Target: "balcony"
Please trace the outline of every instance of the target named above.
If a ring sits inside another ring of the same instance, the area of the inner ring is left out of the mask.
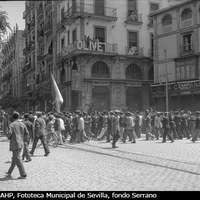
[[[45,1],[44,6],[45,10],[47,10],[51,9],[52,3],[52,1]]]
[[[116,8],[102,7],[96,7],[96,6],[91,4],[79,3],[77,1],[76,5],[73,6],[66,11],[64,15],[64,22],[68,25],[70,25],[73,21],[77,19],[77,18],[84,17],[88,18],[89,17],[105,20],[110,21],[117,20],[117,16],[116,13],[117,9]]]
[[[189,44],[181,46],[180,56],[181,54],[181,56],[185,56],[189,55],[194,54],[194,51],[192,47],[192,44]]]
[[[139,47],[134,46],[130,47],[126,47],[126,55],[128,56],[132,56],[143,57],[144,55],[144,51],[143,47]]]
[[[148,28],[153,28],[153,19],[154,18],[150,17],[148,19],[148,25],[147,23]]]
[[[51,22],[47,22],[45,25],[45,34],[48,34],[52,32],[52,23]]]
[[[22,69],[22,74],[26,73],[27,72],[31,69],[31,63],[29,62],[30,63],[26,63],[24,67]]]
[[[32,19],[30,23],[30,30],[32,30],[35,26],[35,20]]]
[[[37,37],[39,41],[43,39],[44,39],[44,31],[42,30],[38,30],[37,33]]]
[[[112,55],[116,55],[118,51],[117,46],[117,44],[104,43],[102,42],[91,40],[79,40],[66,46],[62,51],[62,57],[66,56],[73,53],[73,55],[76,54],[89,54]]]
[[[125,23],[127,24],[140,25],[143,23],[142,20],[142,14],[136,13],[138,12],[130,11],[130,10],[127,12],[126,19]]]

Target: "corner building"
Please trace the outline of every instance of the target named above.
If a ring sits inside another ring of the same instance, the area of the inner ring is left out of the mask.
[[[200,38],[200,1],[196,0],[187,0],[168,8],[157,11],[150,14],[153,19],[154,27],[154,46],[155,50],[154,61],[154,85],[152,85],[152,94],[155,107],[160,110],[165,110],[165,99],[166,97],[165,92],[166,88],[165,83],[167,78],[168,82],[169,104],[169,109],[174,109],[195,110],[199,108],[200,104],[200,83],[199,79],[200,71],[200,48],[199,44]]]
[[[94,109],[99,111],[106,110],[115,109],[135,111],[149,108],[151,104],[150,97],[150,83],[153,79],[153,30],[152,21],[148,17],[149,12],[168,6],[171,1],[154,0],[150,1],[127,0],[123,1],[119,0],[77,0],[69,1],[58,1],[56,6],[57,10],[56,21],[57,26],[56,35],[56,61],[54,71],[54,75],[58,83],[65,101],[62,105],[63,109],[69,110],[78,108],[83,110],[87,110],[93,100],[94,102]]]

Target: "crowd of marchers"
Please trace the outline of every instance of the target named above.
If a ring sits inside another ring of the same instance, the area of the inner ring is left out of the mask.
[[[67,140],[71,143],[79,143],[91,140],[106,140],[106,142],[111,142],[112,148],[117,148],[116,143],[120,138],[123,143],[129,142],[136,143],[137,139],[141,137],[141,133],[145,135],[146,140],[159,140],[161,137],[164,144],[168,138],[172,143],[177,139],[181,139],[185,138],[189,139],[193,142],[197,141],[200,131],[200,111],[192,112],[181,110],[166,112],[160,112],[153,110],[146,110],[143,112],[122,112],[118,110],[98,112],[96,110],[89,113],[76,110],[73,113],[67,112],[58,113],[52,112],[47,113],[38,111],[34,113],[30,111],[26,113],[19,113],[15,111],[12,115],[10,115],[2,110],[0,117],[0,125],[1,135],[6,136],[10,141],[10,149],[13,153],[12,162],[10,168],[6,173],[9,178],[16,165],[18,167],[21,176],[18,178],[26,178],[27,175],[24,168],[22,160],[26,162],[30,162],[38,145],[38,141],[40,140],[45,152],[44,156],[48,156],[50,153],[50,145],[56,146],[63,145]],[[31,150],[28,148],[32,143]]]

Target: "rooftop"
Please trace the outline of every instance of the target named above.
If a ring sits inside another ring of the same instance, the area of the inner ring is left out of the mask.
[[[197,0],[182,0],[182,1],[175,3],[174,4],[162,9],[157,10],[150,13],[149,16],[151,17],[155,15],[159,14],[168,10],[173,9],[177,7],[179,7],[185,4],[189,3],[193,1],[199,1]]]

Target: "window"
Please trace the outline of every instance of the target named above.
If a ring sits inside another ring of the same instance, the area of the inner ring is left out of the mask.
[[[77,34],[76,30],[77,29],[73,30],[72,35],[72,42],[74,43],[77,39]]]
[[[64,18],[64,6],[61,10],[61,22]]]
[[[105,42],[105,28],[97,27],[95,27],[95,39],[99,40],[99,42]]]
[[[104,2],[105,4],[104,0],[95,0],[95,13],[96,15],[100,15],[103,16],[104,14]]]
[[[100,61],[100,62],[95,63],[92,67],[92,77],[99,78],[109,78],[110,76],[109,69],[107,65],[103,62]]]
[[[65,46],[65,38],[62,38],[61,41],[61,51]]]
[[[62,68],[60,75],[60,82],[62,83],[66,82],[66,73],[64,68]]]
[[[140,68],[135,64],[131,64],[127,67],[126,72],[126,79],[141,79],[142,78],[142,74]]]
[[[182,20],[186,20],[192,18],[192,10],[188,8],[183,11],[181,16]]]
[[[185,59],[182,61],[178,61],[176,64],[176,79],[178,80],[182,80],[195,79],[196,77],[195,78],[196,72],[195,63],[193,59]]]
[[[191,51],[192,49],[192,34],[190,33],[191,34],[187,34],[183,35],[183,52]]]
[[[155,11],[159,9],[159,4],[154,3],[150,3],[150,12],[151,12]]]
[[[68,29],[67,34],[67,40],[69,46],[70,43],[70,31]]]
[[[128,32],[128,54],[135,55],[139,54],[138,53],[138,37],[137,32]]]
[[[132,19],[133,21],[137,21],[137,5],[136,0],[128,0],[128,19]]]
[[[162,25],[165,26],[172,24],[172,19],[171,15],[167,15],[163,18],[162,23]]]

